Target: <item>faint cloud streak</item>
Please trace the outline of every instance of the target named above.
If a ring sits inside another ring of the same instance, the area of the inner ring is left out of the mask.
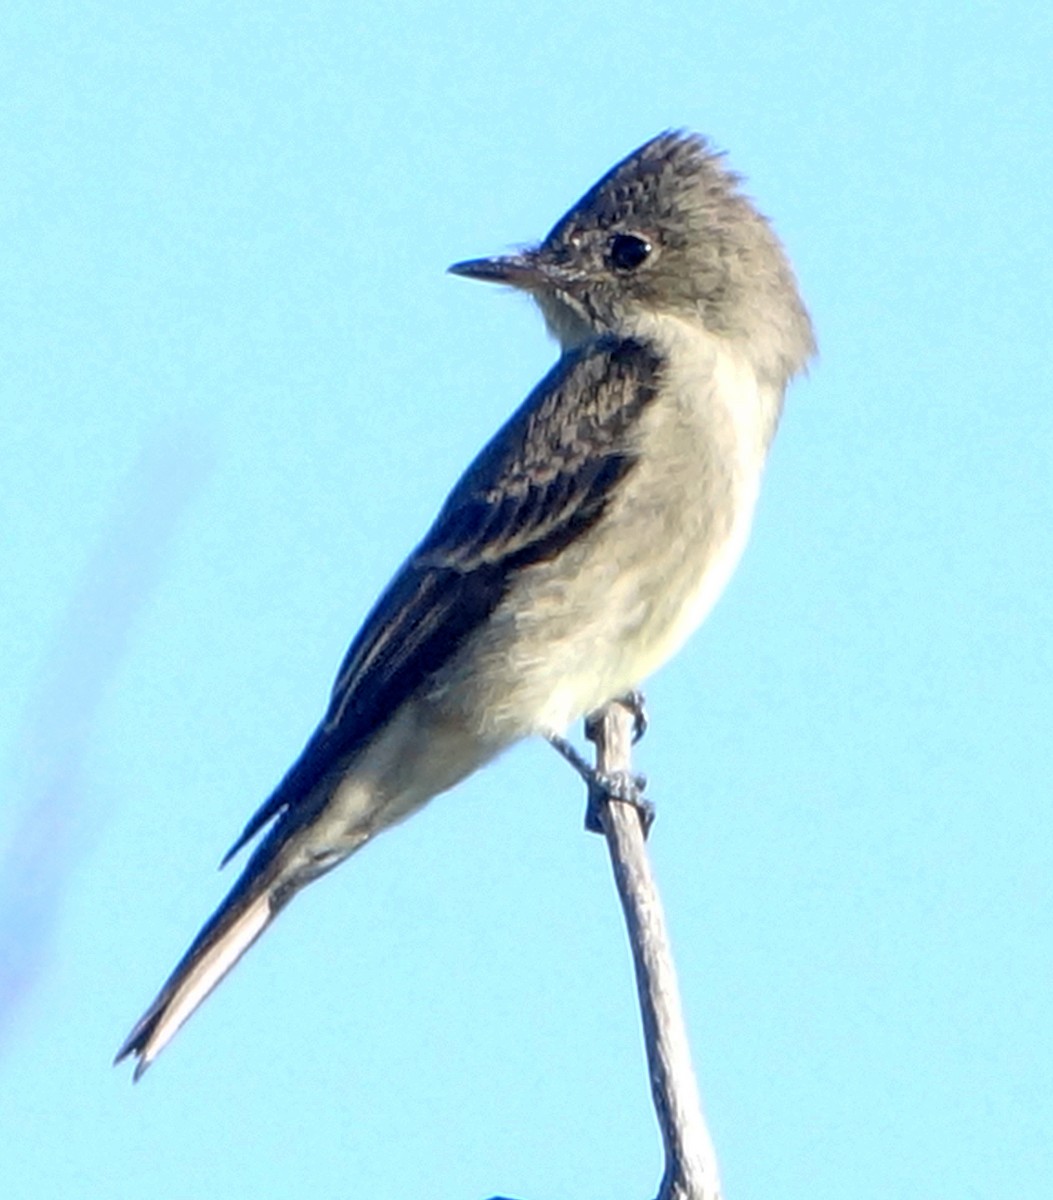
[[[17,1011],[24,1005],[43,968],[71,874],[83,844],[84,764],[98,712],[127,648],[134,623],[159,582],[180,519],[212,468],[212,450],[199,430],[180,428],[159,431],[141,451],[64,615],[35,697],[31,700],[13,748],[17,801],[24,812],[0,861],[0,1049],[9,1037]]]

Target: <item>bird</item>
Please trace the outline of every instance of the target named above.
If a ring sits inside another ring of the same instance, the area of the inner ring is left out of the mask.
[[[325,714],[300,755],[237,838],[222,864],[256,841],[246,866],[121,1046],[114,1061],[134,1057],[136,1080],[296,893],[524,737],[559,738],[573,723],[636,688],[682,646],[721,594],[746,544],[766,460],[790,382],[805,371],[816,350],[813,328],[786,251],[722,154],[702,135],[674,129],[655,136],[616,164],[565,213],[542,241],[506,254],[454,263],[452,274],[519,290],[533,298],[559,347],[558,361],[465,470],[428,530],[371,609],[339,668]]]

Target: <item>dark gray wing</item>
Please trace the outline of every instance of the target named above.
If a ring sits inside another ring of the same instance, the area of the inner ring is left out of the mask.
[[[311,795],[327,776],[338,777],[353,754],[419,686],[455,654],[468,636],[496,609],[519,570],[555,556],[601,518],[612,489],[634,464],[632,429],[657,392],[661,360],[653,347],[636,340],[610,337],[565,355],[482,451],[455,486],[427,535],[380,597],[348,651],[337,678],[325,718],[275,792],[256,813],[226,857],[224,863],[273,818]]]

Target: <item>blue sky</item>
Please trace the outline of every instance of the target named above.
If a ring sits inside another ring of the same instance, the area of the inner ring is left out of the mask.
[[[110,1056],[228,883],[214,865],[314,727],[347,640],[466,462],[551,363],[555,352],[527,301],[444,275],[448,263],[537,238],[614,161],[663,127],[693,127],[724,147],[788,245],[819,332],[821,360],[790,396],[743,567],[705,628],[647,687],[653,725],[638,754],[660,812],[650,843],[674,938],[697,1067],[729,1198],[1041,1197],[1053,1172],[1051,691],[1053,439],[1049,368],[1053,265],[1053,17],[1047,4],[649,4],[237,3],[41,3],[0,17],[0,495],[2,502],[0,801],[0,1177],[5,1198],[185,1196],[628,1197],[653,1195],[660,1172],[626,947],[602,842],[581,832],[582,789],[546,746],[521,746],[303,895],[134,1089]]]

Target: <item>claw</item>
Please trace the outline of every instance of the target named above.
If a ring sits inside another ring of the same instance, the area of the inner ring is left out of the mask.
[[[633,744],[638,743],[647,731],[649,724],[649,720],[645,697],[641,690],[635,689],[618,698],[618,702],[630,712],[633,718]]]

